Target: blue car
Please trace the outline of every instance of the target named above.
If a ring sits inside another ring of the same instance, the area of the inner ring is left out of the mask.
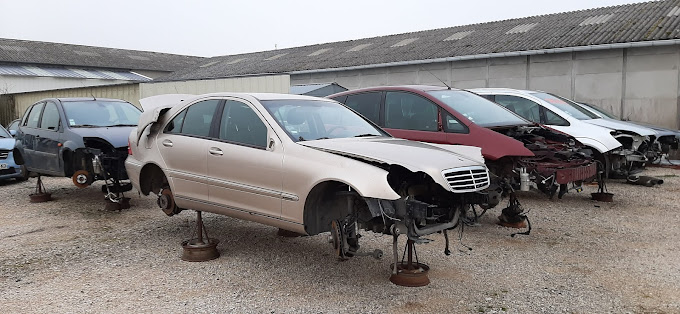
[[[23,181],[28,179],[28,172],[23,164],[24,162],[21,156],[15,146],[16,141],[10,133],[4,127],[0,126],[0,180],[15,178],[18,181]]]

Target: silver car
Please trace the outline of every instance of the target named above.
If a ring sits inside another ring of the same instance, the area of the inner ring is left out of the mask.
[[[341,257],[353,256],[359,247],[357,231],[361,229],[384,234],[405,234],[416,243],[428,242],[423,236],[453,228],[458,224],[462,213],[469,205],[487,202],[486,194],[479,192],[489,186],[489,176],[478,147],[430,144],[394,138],[365,118],[334,100],[295,95],[218,93],[198,96],[181,95],[179,100],[171,101],[172,95],[163,95],[161,105],[152,108],[146,105],[138,126],[130,135],[130,154],[125,163],[132,184],[145,195],[154,194],[166,215],[173,215],[184,209],[211,212],[257,222],[308,235],[331,231],[345,244],[335,252]],[[151,100],[143,99],[143,105]]]

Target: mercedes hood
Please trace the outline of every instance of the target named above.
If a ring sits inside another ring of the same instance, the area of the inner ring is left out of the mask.
[[[471,146],[431,144],[388,137],[377,137],[351,138],[329,139],[297,142],[301,145],[346,157],[381,163],[400,165],[413,172],[423,172],[429,174],[436,182],[443,181],[442,171],[448,169],[473,166],[484,166],[480,148]]]

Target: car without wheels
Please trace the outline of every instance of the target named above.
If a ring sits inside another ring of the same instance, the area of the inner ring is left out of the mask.
[[[484,190],[489,184],[489,176],[478,147],[435,145],[394,138],[369,121],[335,101],[305,96],[278,94],[262,94],[218,93],[198,96],[179,95],[173,103],[167,95],[163,95],[164,103],[153,108],[147,106],[153,99],[141,100],[145,109],[137,129],[130,134],[130,154],[125,163],[132,184],[143,194],[158,197],[158,204],[167,215],[171,216],[185,209],[210,212],[262,223],[297,233],[312,235],[330,231],[333,235],[335,252],[339,259],[359,255],[359,229],[393,235],[395,243],[398,234],[405,234],[412,243],[428,243],[427,235],[456,227],[463,211],[471,204],[487,202]]]
[[[347,105],[379,125],[394,136],[407,139],[435,143],[470,145],[480,147],[492,176],[492,185],[489,192],[499,195],[493,203],[483,205],[487,208],[494,207],[500,200],[500,195],[510,195],[510,203],[499,218],[502,224],[508,226],[524,226],[522,212],[512,190],[528,190],[532,185],[551,196],[557,193],[560,198],[568,191],[568,182],[580,186],[581,181],[594,179],[597,167],[586,149],[571,137],[528,121],[498,105],[470,92],[438,86],[387,86],[366,88],[339,93],[328,96]]]
[[[96,180],[104,180],[108,183],[102,187],[104,192],[116,193],[131,190],[131,185],[120,182],[127,179],[124,163],[127,153],[127,138],[133,127],[137,125],[141,110],[126,101],[113,99],[77,98],[52,98],[42,100],[29,107],[20,121],[17,132],[18,148],[29,171],[42,175],[47,175],[71,177],[75,185],[82,188],[90,185]]]
[[[680,145],[680,131],[661,127],[649,124],[627,120],[622,120],[606,110],[587,103],[574,103],[596,115],[601,119],[621,122],[640,126],[648,128],[655,132],[655,140],[651,141],[651,148],[646,151],[646,156],[650,162],[660,161],[664,156],[668,157],[672,150],[678,150]]]
[[[479,88],[470,90],[509,109],[529,120],[543,124],[572,136],[584,144],[593,149],[596,159],[604,165],[604,173],[605,177],[625,178],[642,170],[647,161],[646,152],[652,145],[652,141],[649,136],[655,134],[651,129],[621,124],[614,121],[601,119],[579,106],[564,98],[546,92],[510,89],[506,88]]]

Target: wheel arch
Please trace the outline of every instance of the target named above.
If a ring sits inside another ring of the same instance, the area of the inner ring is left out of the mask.
[[[169,181],[166,175],[160,166],[154,163],[148,163],[144,165],[140,171],[139,181],[140,191],[143,195],[148,195],[152,192],[155,194],[159,194],[163,187],[169,186]]]
[[[309,235],[313,235],[329,231],[331,222],[334,220],[344,218],[348,213],[347,199],[338,195],[338,192],[345,191],[356,191],[359,198],[363,199],[359,191],[347,183],[336,180],[327,180],[318,183],[312,188],[305,199],[303,215],[303,221],[305,230]]]

